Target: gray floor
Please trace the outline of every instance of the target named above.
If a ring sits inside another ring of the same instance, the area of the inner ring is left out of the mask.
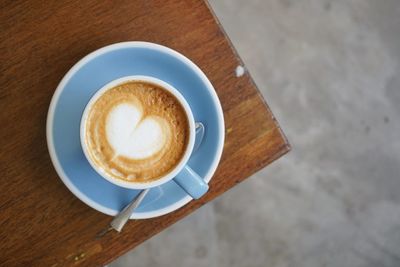
[[[281,124],[293,146],[292,152],[231,191],[114,262],[111,266],[219,266],[224,267],[269,266],[273,267],[294,266],[355,266],[400,266],[400,124],[398,118],[400,114],[400,0],[254,0],[250,1],[212,0],[211,4],[259,87]]]

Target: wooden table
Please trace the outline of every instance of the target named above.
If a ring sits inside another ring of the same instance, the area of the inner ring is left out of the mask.
[[[290,147],[276,121],[248,73],[236,78],[235,68],[242,63],[207,3],[195,0],[157,1],[118,1],[83,1],[5,1],[0,4],[0,69],[0,175],[0,266],[63,266],[67,265],[94,266],[106,264],[189,214],[245,179],[288,151]],[[163,44],[180,52],[192,59],[207,75],[216,89],[222,103],[226,125],[226,138],[222,160],[210,185],[210,190],[202,199],[194,201],[173,213],[154,219],[132,221],[127,225],[122,234],[110,233],[99,239],[95,238],[96,234],[108,224],[111,218],[88,207],[73,195],[59,179],[51,163],[46,145],[45,128],[46,116],[50,100],[59,81],[71,66],[86,54],[108,44],[128,40],[143,40]]]

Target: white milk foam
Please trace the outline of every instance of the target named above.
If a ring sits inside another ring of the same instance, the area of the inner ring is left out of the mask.
[[[163,148],[166,142],[166,133],[169,129],[168,123],[162,118],[158,116],[148,116],[144,118],[143,117],[142,107],[134,103],[121,103],[112,109],[108,115],[106,125],[106,132],[108,141],[114,150],[117,156],[120,155],[128,158],[140,160],[154,155]]]

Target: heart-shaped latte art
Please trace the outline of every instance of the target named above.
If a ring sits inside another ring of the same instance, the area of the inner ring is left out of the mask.
[[[166,143],[169,129],[167,121],[159,116],[147,116],[143,119],[143,111],[140,105],[133,103],[122,103],[111,109],[107,117],[106,128],[107,140],[115,152],[115,156],[122,156],[138,160],[150,157],[162,149]]]

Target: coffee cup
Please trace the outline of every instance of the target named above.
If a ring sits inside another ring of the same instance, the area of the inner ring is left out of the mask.
[[[192,154],[196,136],[195,129],[195,121],[189,105],[180,92],[172,86],[164,81],[153,77],[136,75],[123,77],[112,81],[102,87],[91,97],[84,110],[81,121],[80,132],[81,145],[85,156],[91,166],[101,177],[118,186],[133,189],[146,189],[158,186],[173,180],[193,198],[198,199],[207,192],[208,186],[200,176],[188,166],[188,160]]]

